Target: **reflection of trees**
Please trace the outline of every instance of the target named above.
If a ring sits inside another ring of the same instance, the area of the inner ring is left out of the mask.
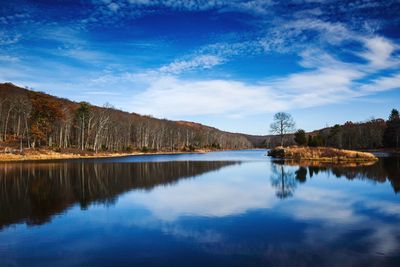
[[[400,157],[390,157],[388,158],[384,158],[383,163],[383,165],[387,173],[388,180],[389,180],[395,192],[398,193],[400,192]]]
[[[335,165],[320,167],[313,166],[314,172],[319,171],[330,172],[338,178],[345,177],[350,180],[358,179],[359,180],[370,180],[379,183],[383,183],[387,181],[391,183],[393,189],[396,193],[400,192],[400,157],[383,157],[376,163],[372,165],[361,165],[353,167],[343,167]]]
[[[29,224],[41,224],[50,220],[53,215],[61,212],[78,202],[83,209],[92,203],[113,204],[119,194],[134,189],[140,189],[149,190],[158,185],[166,185],[176,182],[180,179],[191,177],[227,166],[236,163],[219,161],[211,162],[199,162],[179,161],[177,162],[155,162],[121,163],[70,162],[58,163],[7,163],[1,164],[0,173],[0,227],[19,222],[25,222]]]
[[[302,166],[300,166],[298,170],[295,172],[296,176],[296,180],[300,182],[301,183],[302,183],[306,182],[307,176],[307,168],[306,168]]]
[[[272,171],[271,182],[272,186],[276,188],[276,193],[277,197],[282,199],[287,198],[292,196],[294,191],[296,187],[296,182],[294,173],[287,170],[283,165],[273,164],[272,165]]]
[[[338,178],[343,177],[347,178],[349,180],[357,179],[362,180],[370,180],[379,183],[383,183],[387,181],[391,183],[393,189],[396,193],[400,192],[400,156],[394,156],[390,157],[382,157],[379,161],[374,164],[336,164],[312,161],[302,162],[284,161],[282,160],[273,162],[273,171],[278,173],[276,169],[280,169],[280,176],[282,176],[280,183],[283,185],[282,179],[284,178],[288,181],[289,173],[285,172],[281,169],[283,165],[290,166],[299,166],[297,171],[295,171],[295,179],[302,183],[307,181],[307,174],[311,178],[315,175],[317,175],[322,172],[332,174]],[[278,180],[275,176],[274,181],[274,187]],[[286,181],[285,186],[286,188]]]

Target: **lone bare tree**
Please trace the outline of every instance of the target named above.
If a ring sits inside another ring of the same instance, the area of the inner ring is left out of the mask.
[[[270,126],[270,129],[271,133],[279,135],[280,137],[281,146],[283,146],[284,142],[284,136],[289,133],[293,132],[295,129],[295,123],[292,117],[289,113],[281,112],[274,114],[273,122]]]

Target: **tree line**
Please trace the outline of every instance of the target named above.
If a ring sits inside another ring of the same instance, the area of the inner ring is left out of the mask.
[[[355,123],[349,121],[342,125],[337,124],[332,127],[328,127],[323,129],[307,133],[302,129],[294,130],[295,123],[291,115],[287,113],[277,113],[274,117],[274,121],[271,125],[271,132],[277,135],[265,139],[265,143],[271,147],[278,144],[283,145],[291,145],[296,144],[300,146],[309,146],[311,147],[326,146],[347,149],[368,149],[391,148],[399,149],[400,145],[400,118],[398,109],[393,109],[387,120],[381,119],[371,119],[365,122]]]
[[[23,89],[10,83],[0,84],[0,142],[9,146],[18,147],[19,149],[44,147],[58,149],[76,149],[88,151],[125,151],[140,150],[145,152],[150,151],[166,151],[193,150],[198,148],[215,149],[240,149],[252,147],[251,142],[243,135],[224,132],[214,128],[190,122],[172,121],[121,111],[107,104],[102,107],[94,106],[86,102],[78,103],[48,95],[44,93]]]

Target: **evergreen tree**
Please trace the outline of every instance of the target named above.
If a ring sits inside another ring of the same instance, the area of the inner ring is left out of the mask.
[[[332,127],[328,136],[327,144],[330,146],[340,148],[342,147],[342,130],[340,125],[337,124]]]
[[[308,146],[313,147],[325,146],[324,145],[324,140],[320,134],[317,135],[313,137],[310,135],[309,134],[308,141]]]
[[[313,143],[315,147],[324,146],[325,144],[324,140],[320,134],[316,135],[313,139]]]
[[[308,145],[307,144],[306,134],[304,130],[300,129],[298,130],[297,130],[295,134],[294,141],[295,141],[297,145],[302,146]]]
[[[313,137],[310,135],[308,137],[307,145],[311,147],[315,146],[314,145]]]
[[[400,120],[399,111],[395,109],[393,109],[386,124],[386,128],[384,132],[383,139],[383,143],[385,147],[392,147],[399,148],[400,144]]]
[[[389,121],[396,121],[400,120],[399,111],[396,109],[392,109],[391,113],[389,117]]]

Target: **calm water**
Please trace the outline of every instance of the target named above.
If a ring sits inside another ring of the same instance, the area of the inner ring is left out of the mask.
[[[274,162],[264,156],[265,150],[214,153],[195,155],[177,155],[130,157],[115,159],[81,160],[35,163],[0,163],[0,266],[400,266],[400,169],[400,158],[385,156],[372,166],[299,166]]]

